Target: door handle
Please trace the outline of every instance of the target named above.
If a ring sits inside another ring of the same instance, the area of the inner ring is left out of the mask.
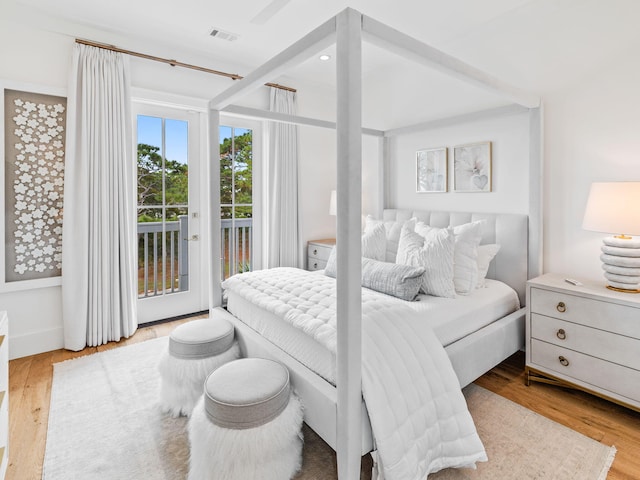
[[[199,241],[199,235],[197,234],[195,234],[188,238],[186,238],[183,240],[190,241]]]

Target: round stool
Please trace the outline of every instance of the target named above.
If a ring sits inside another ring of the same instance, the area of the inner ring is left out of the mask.
[[[168,349],[160,359],[159,368],[161,380],[160,397],[161,409],[175,417],[182,415],[189,416],[198,399],[202,396],[204,381],[211,372],[222,365],[240,357],[239,345],[234,340],[234,327],[228,320],[212,314],[211,318],[195,320],[176,327],[170,335]]]
[[[189,480],[290,480],[301,467],[302,436],[301,431],[303,416],[301,403],[290,387],[288,370],[278,362],[259,358],[245,358],[225,364],[210,374],[205,383],[205,393],[196,405],[189,421],[190,461]]]

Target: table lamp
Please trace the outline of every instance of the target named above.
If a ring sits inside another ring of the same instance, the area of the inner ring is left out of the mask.
[[[587,230],[614,234],[603,239],[601,259],[608,289],[628,293],[640,293],[640,238],[629,235],[640,235],[640,182],[595,182],[591,186],[583,221],[583,229]]]

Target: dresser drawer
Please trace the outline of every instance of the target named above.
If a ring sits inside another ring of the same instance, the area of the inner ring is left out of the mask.
[[[603,389],[614,394],[625,397],[636,403],[640,401],[640,372],[626,367],[541,341],[532,338],[531,343],[531,353],[532,367],[540,366],[545,370],[559,374],[564,377],[569,377],[584,383],[587,388]]]
[[[309,256],[308,259],[308,270],[310,271],[314,271],[321,270],[325,268],[327,263],[325,260],[321,260]]]
[[[586,353],[591,356],[627,366],[640,371],[640,340],[592,328],[537,314],[531,314],[531,337],[549,343],[576,351]]]
[[[333,247],[331,245],[327,245],[312,243],[308,243],[308,257],[326,262],[330,255],[331,251]]]
[[[640,340],[640,308],[632,307],[569,294],[559,291],[553,291],[537,288],[530,288],[530,300],[531,312],[580,324],[635,338]]]

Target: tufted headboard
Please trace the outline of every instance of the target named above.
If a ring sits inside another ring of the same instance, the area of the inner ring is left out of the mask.
[[[496,243],[501,245],[500,250],[491,263],[488,273],[487,278],[499,280],[511,286],[518,294],[521,305],[525,305],[525,289],[528,278],[528,216],[523,214],[463,213],[465,212],[437,212],[401,209],[384,209],[383,214],[383,221],[405,221],[415,217],[431,226],[441,228],[449,226],[456,226],[478,220],[485,220],[486,222],[483,228],[481,244],[487,244]]]

